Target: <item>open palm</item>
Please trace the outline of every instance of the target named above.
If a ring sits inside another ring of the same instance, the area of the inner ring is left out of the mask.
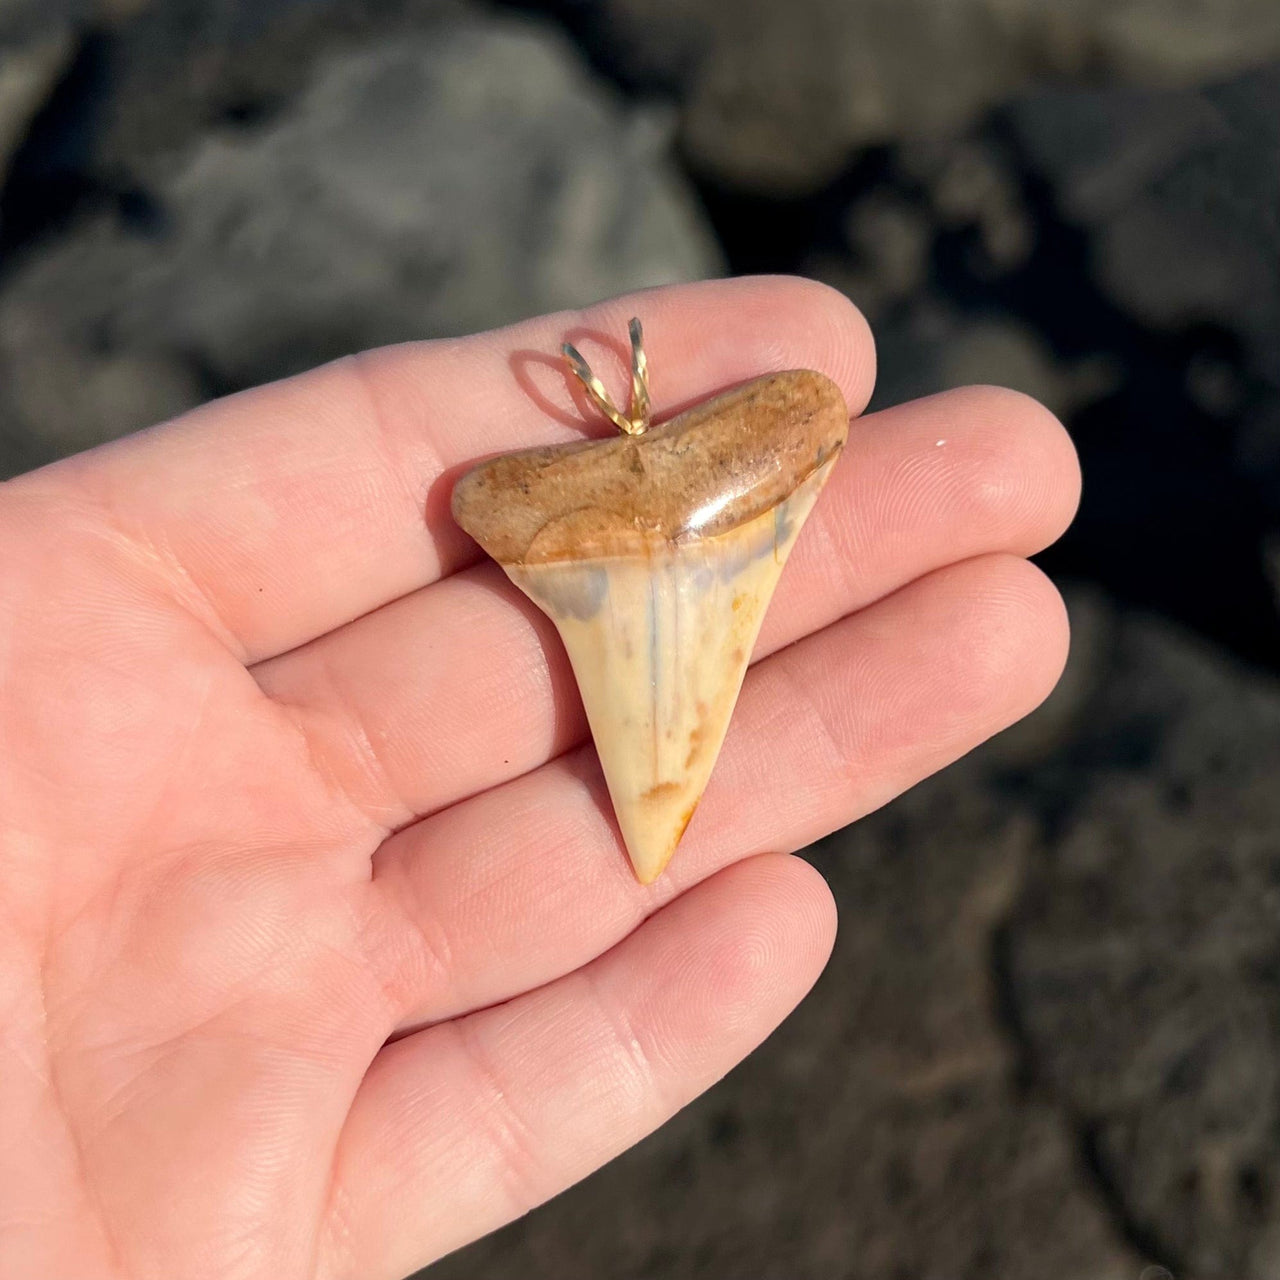
[[[792,1008],[820,972],[835,934],[834,908],[820,877],[788,852],[877,806],[1035,706],[1057,679],[1067,644],[1061,601],[1025,557],[1058,536],[1074,510],[1079,482],[1071,446],[1052,416],[1021,396],[991,389],[962,390],[861,419],[783,578],[708,795],[669,872],[649,889],[635,883],[615,828],[566,661],[552,630],[448,519],[449,486],[477,456],[584,433],[566,380],[539,356],[571,334],[621,334],[631,313],[644,319],[659,414],[770,370],[808,366],[836,378],[855,413],[869,397],[874,355],[865,324],[839,295],[802,281],[759,279],[667,289],[473,338],[385,349],[208,406],[179,421],[0,485],[0,1270],[6,1278],[395,1279],[536,1205],[646,1134],[750,1051]]]

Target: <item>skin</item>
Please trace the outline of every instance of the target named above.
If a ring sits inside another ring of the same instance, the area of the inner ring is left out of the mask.
[[[649,888],[636,884],[619,843],[565,659],[550,627],[449,520],[449,489],[461,467],[492,452],[604,432],[547,354],[575,340],[617,397],[625,396],[625,323],[643,317],[658,417],[762,372],[798,366],[827,372],[857,414],[869,396],[875,358],[866,325],[843,297],[807,281],[756,279],[663,289],[468,339],[379,350],[207,406],[187,417],[0,486],[0,1269],[7,1278],[393,1280],[544,1201],[645,1135],[748,1054],[796,1005],[826,962],[837,922],[826,884],[791,851],[875,808],[1036,706],[1056,682],[1067,648],[1066,616],[1053,586],[1024,559],[1059,536],[1076,508],[1079,476],[1070,442],[1050,413],[1020,395],[993,389],[963,389],[854,421],[846,450],[785,571],[712,784],[669,872]]]

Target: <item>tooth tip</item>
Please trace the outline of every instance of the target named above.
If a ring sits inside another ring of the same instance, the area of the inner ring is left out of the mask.
[[[679,838],[661,842],[655,841],[634,849],[631,844],[627,844],[627,851],[637,880],[642,884],[647,885],[656,881],[670,862]]]
[[[677,841],[672,841],[670,846],[657,853],[644,852],[637,853],[628,848],[628,853],[635,876],[639,883],[647,886],[657,881],[663,873],[673,857]]]
[[[686,796],[682,807],[675,812],[668,811],[657,815],[627,812],[619,815],[625,845],[637,879],[642,884],[648,885],[656,881],[666,869],[682,839],[701,798],[700,793],[691,797]]]

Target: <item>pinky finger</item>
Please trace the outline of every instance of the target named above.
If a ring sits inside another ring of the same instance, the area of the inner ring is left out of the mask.
[[[808,865],[791,856],[765,855],[734,865],[683,895],[611,950],[576,972],[504,1004],[417,1032],[383,1049],[361,1087],[338,1149],[320,1276],[395,1280],[480,1236],[557,1194],[645,1136],[727,1072],[765,1038],[803,997],[826,963],[835,934],[835,908],[824,882]]]

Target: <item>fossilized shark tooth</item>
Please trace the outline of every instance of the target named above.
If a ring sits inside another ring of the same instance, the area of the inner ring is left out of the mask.
[[[632,321],[633,391],[629,414],[619,414],[572,347],[565,354],[600,406],[626,433],[608,440],[575,442],[506,455],[477,466],[458,482],[452,499],[455,519],[555,623],[571,661],[623,838],[639,881],[650,884],[667,865],[693,814],[718,756],[759,629],[785,561],[846,440],[849,419],[839,388],[812,370],[776,373],[731,390],[658,427],[647,429],[647,391],[639,325]]]

